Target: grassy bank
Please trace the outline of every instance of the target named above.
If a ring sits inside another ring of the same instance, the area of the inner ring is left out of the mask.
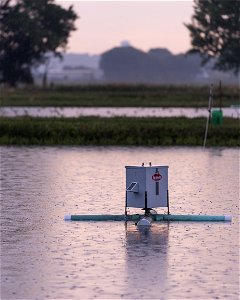
[[[166,85],[89,85],[91,86],[59,87],[45,89],[37,88],[11,89],[2,89],[0,93],[0,105],[3,106],[94,106],[131,107],[135,106],[148,107],[208,107],[208,100],[209,86],[188,86]],[[227,107],[239,104],[239,87],[235,87],[223,86],[222,91],[222,106]],[[214,91],[214,106],[219,106],[220,99],[217,87]]]
[[[193,119],[179,118],[92,118],[86,117],[75,119],[65,119],[49,118],[51,119],[23,117],[21,118],[1,118],[0,127],[1,136],[0,137],[0,145],[145,145],[149,146],[162,145],[178,145],[201,146],[203,143],[206,119],[202,118]],[[224,118],[224,125],[214,126],[210,124],[207,146],[239,146],[239,125],[238,120]]]

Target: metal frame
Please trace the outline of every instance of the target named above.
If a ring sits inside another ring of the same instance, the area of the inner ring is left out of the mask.
[[[127,191],[126,189],[125,198],[126,196],[125,201],[125,216],[127,216]]]
[[[142,210],[145,210],[145,215],[149,214],[151,209],[152,208],[148,208],[147,199],[147,191],[145,191],[145,208]],[[167,190],[167,213],[169,216],[170,212],[169,197],[169,190]],[[126,190],[125,197],[125,216],[127,216],[127,192]]]

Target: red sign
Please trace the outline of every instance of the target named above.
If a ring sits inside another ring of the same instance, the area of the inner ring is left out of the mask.
[[[162,176],[157,170],[153,176],[152,174],[152,179],[157,182],[158,180],[159,182],[162,178]]]

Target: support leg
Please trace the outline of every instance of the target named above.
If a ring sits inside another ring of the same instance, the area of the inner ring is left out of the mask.
[[[170,214],[169,201],[169,192],[167,189],[167,202],[168,212],[167,210],[168,216]]]
[[[145,212],[145,216],[148,212],[148,208],[147,197],[147,191],[145,191],[145,206],[144,208]]]
[[[125,216],[127,216],[127,192],[126,190],[126,194],[125,198],[126,196],[125,201]]]

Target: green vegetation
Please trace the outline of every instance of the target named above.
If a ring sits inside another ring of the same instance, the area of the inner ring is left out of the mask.
[[[39,118],[23,117],[7,118],[3,117],[0,123],[0,145],[145,145],[149,146],[162,145],[178,145],[201,146],[203,142],[206,119],[202,118],[191,119],[183,118],[101,118],[94,117],[70,118]],[[18,89],[4,89],[1,94],[1,106],[7,106],[119,106],[132,107],[130,106],[155,107],[208,107],[208,87],[187,86],[127,85],[91,85],[89,86],[61,87],[45,89],[38,88]],[[224,118],[223,124],[215,126],[210,125],[207,146],[239,146],[239,125],[238,120]],[[233,104],[238,104],[238,87],[224,87],[222,91],[222,106],[229,106]],[[215,94],[214,101],[214,107],[219,106],[219,100]]]
[[[92,106],[131,107],[135,106],[146,107],[208,107],[208,100],[209,86],[188,86],[166,85],[89,85],[90,86],[61,87],[57,87],[45,89],[38,88],[12,89],[2,89],[0,96],[0,106],[83,106],[87,107]],[[239,88],[227,86],[222,88],[222,105],[226,107],[239,104]],[[214,91],[214,107],[219,106],[219,100],[217,88]]]
[[[0,125],[0,144],[3,145],[135,145],[139,145],[154,146],[159,145],[174,146],[179,145],[198,146],[202,146],[204,137],[206,118],[189,119],[183,118],[100,118],[86,117],[73,119],[53,118],[43,118],[17,117],[15,118],[2,118]],[[210,125],[207,146],[239,146],[239,125],[238,120],[230,119],[225,118],[223,124],[216,126]]]

